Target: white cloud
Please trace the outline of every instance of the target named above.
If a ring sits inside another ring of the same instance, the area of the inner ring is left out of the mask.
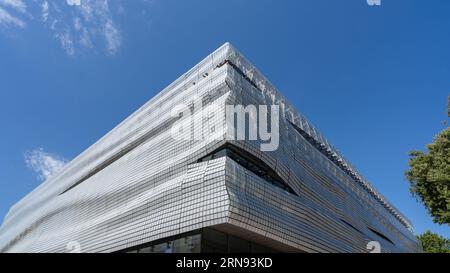
[[[45,23],[48,19],[49,13],[49,5],[47,1],[43,1],[41,5],[41,13],[42,19]]]
[[[116,17],[125,15],[124,8],[122,4],[122,0],[69,0],[59,1],[37,0],[0,0],[0,27],[4,27],[8,28],[15,27],[25,28],[31,21],[42,23],[69,56],[73,56],[88,50],[98,48],[102,48],[109,55],[114,55],[118,53],[122,44],[122,37],[120,27],[116,21]],[[139,0],[143,3],[147,3],[143,0]]]
[[[59,33],[55,34],[55,37],[59,40],[61,47],[65,50],[68,55],[73,56],[75,53],[74,43],[72,39],[72,36],[69,30],[64,30],[66,31],[58,32]]]
[[[24,28],[26,24],[25,23],[25,22],[20,19],[19,18],[12,15],[7,11],[0,7],[0,25],[7,26],[14,26]]]
[[[76,5],[76,6],[80,6],[81,4],[81,0],[66,0],[66,3],[71,6]]]
[[[26,25],[24,21],[12,15],[7,11],[0,7],[0,25],[7,26],[14,26],[24,28]]]
[[[66,160],[59,156],[55,155],[45,152],[41,147],[32,151],[25,153],[25,161],[27,166],[35,172],[39,180],[44,181],[50,178],[57,173],[63,169],[67,162]]]
[[[121,38],[120,33],[119,31],[111,21],[107,21],[104,27],[104,34],[106,41],[107,52],[111,55],[115,55],[119,49],[121,45]]]
[[[27,6],[24,2],[23,0],[0,0],[0,5],[11,8],[21,13],[26,13]]]
[[[82,25],[79,17],[75,17],[74,20],[74,26],[75,30],[80,31],[82,27]]]
[[[89,32],[86,28],[83,28],[82,33],[80,39],[80,43],[83,47],[88,48],[93,48],[93,44],[90,37]]]
[[[91,49],[98,46],[103,40],[103,47],[109,55],[116,55],[120,48],[122,43],[119,27],[113,19],[113,12],[110,7],[111,3],[119,4],[119,1],[103,0],[65,0],[66,3],[56,2],[51,3],[46,10],[45,15],[46,21],[48,21],[47,25],[68,55],[73,55],[86,49]]]

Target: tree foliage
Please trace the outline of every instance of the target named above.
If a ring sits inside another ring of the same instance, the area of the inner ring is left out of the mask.
[[[422,245],[424,252],[429,253],[450,253],[450,240],[443,237],[428,230],[422,234],[418,236],[417,235],[418,240],[422,243]]]
[[[410,183],[410,191],[417,199],[423,203],[433,218],[433,221],[440,224],[450,224],[450,126],[436,136],[433,143],[427,145],[428,153],[417,151],[410,152],[410,157],[409,164],[410,168],[406,173],[406,177]]]

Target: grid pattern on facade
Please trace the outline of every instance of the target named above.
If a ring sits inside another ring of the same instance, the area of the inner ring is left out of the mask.
[[[79,242],[82,252],[114,252],[211,226],[243,230],[259,238],[270,240],[273,248],[312,252],[366,252],[367,241],[379,241],[384,252],[405,252],[420,251],[420,246],[410,230],[409,221],[368,184],[318,131],[230,44],[225,44],[171,84],[137,111],[67,165],[61,172],[38,187],[11,208],[0,229],[0,252],[66,252],[68,242]],[[237,141],[228,139],[225,117],[225,104],[281,105],[280,148],[272,152],[260,152],[260,141]],[[205,115],[202,110],[193,113],[192,119],[203,121],[191,123],[193,128],[202,132],[203,140],[174,140],[169,132],[173,119],[171,109],[180,104],[195,106],[195,98],[204,106],[214,104],[220,106],[215,115]],[[270,183],[243,164],[239,164],[227,156],[202,162],[197,161],[227,144],[259,158],[290,190]],[[223,134],[223,139],[211,138]]]

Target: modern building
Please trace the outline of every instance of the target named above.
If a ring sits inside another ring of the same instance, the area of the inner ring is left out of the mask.
[[[412,231],[411,223],[363,178],[351,165],[275,88],[271,83],[230,44],[226,43],[171,84],[124,121],[72,161],[59,173],[39,186],[11,208],[0,229],[0,252],[192,252],[366,252],[379,249],[383,252],[416,252],[422,250]],[[266,137],[251,138],[250,128],[262,119],[260,114],[267,114],[267,128],[278,133],[279,139],[275,149],[262,149],[262,144],[268,142]],[[251,114],[233,117],[234,125],[227,120],[226,105],[279,106],[279,112],[257,110],[258,118]],[[243,141],[233,137],[238,133],[237,124],[247,124]],[[214,111],[206,110],[214,104]]]

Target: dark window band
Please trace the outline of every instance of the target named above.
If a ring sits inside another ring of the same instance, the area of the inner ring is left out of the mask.
[[[282,178],[265,163],[261,160],[253,155],[228,143],[204,157],[198,160],[198,162],[203,162],[219,158],[226,156],[230,158],[240,165],[258,176],[268,182],[294,195],[298,196],[292,188],[284,182]]]

